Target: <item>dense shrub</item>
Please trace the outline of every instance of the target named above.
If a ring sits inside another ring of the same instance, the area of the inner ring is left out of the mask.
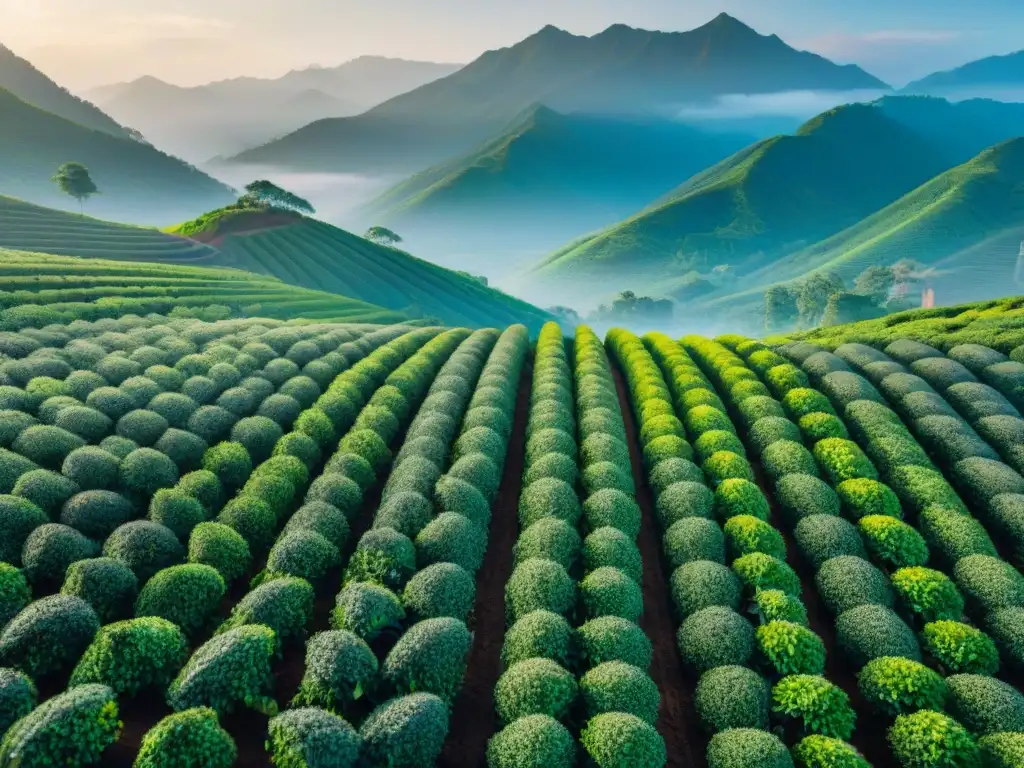
[[[28,605],[31,600],[31,592],[24,574],[12,565],[8,563],[0,562],[0,629]]]
[[[140,446],[151,446],[160,438],[169,427],[169,422],[161,415],[153,411],[142,409],[136,409],[124,415],[117,421],[116,430],[118,435],[131,440]]]
[[[917,640],[907,625],[889,608],[874,604],[862,604],[840,614],[836,620],[837,642],[854,667],[858,669],[873,659],[885,656],[902,657],[917,661],[922,660]]]
[[[613,567],[602,567],[589,573],[580,583],[579,588],[582,604],[588,617],[593,618],[608,615],[618,616],[633,621],[637,621],[643,610],[643,599],[639,585],[625,573]]]
[[[32,680],[22,673],[13,669],[0,669],[0,738],[17,721],[32,711],[36,704],[37,698],[37,690]]]
[[[138,592],[138,580],[134,573],[124,564],[111,558],[91,558],[77,561],[71,564],[67,570],[61,593],[81,598],[93,607],[101,623],[105,624],[130,615]]]
[[[37,528],[27,537],[22,553],[23,571],[33,585],[44,590],[55,588],[64,582],[66,569],[73,563],[96,555],[97,545],[92,541],[71,527],[61,524],[46,524]]]
[[[755,633],[756,644],[760,654],[777,675],[803,674],[818,675],[824,673],[825,649],[822,640],[808,628],[800,624],[788,621],[776,620],[758,627]]]
[[[987,768],[1013,768],[1024,761],[1024,734],[1018,733],[998,733],[982,737],[978,741],[978,745],[981,751],[982,764]]]
[[[679,520],[691,517],[698,517],[710,519],[713,515],[715,496],[706,486],[701,483],[689,481],[680,481],[665,488],[656,500],[655,509],[663,528],[668,528]]]
[[[526,529],[539,520],[548,517],[554,517],[565,521],[573,526],[578,522],[581,512],[581,508],[575,489],[567,482],[553,478],[546,478],[533,483],[523,490],[519,502],[519,516],[521,528]]]
[[[390,461],[391,455],[386,443],[376,432],[366,429],[357,429],[348,432],[340,442],[338,450],[343,453],[353,453],[363,458],[374,468],[375,472],[382,472]]]
[[[360,731],[364,743],[363,756],[374,765],[387,765],[393,768],[416,768],[422,765],[432,765],[440,754],[448,728],[449,711],[444,702],[432,694],[419,692],[389,700],[375,709],[361,726]]]
[[[798,427],[788,419],[780,417],[767,417],[758,421],[748,430],[747,439],[755,454],[760,454],[773,444],[782,441],[799,443],[803,440]]]
[[[394,589],[401,587],[416,570],[416,549],[412,541],[407,537],[393,529],[380,527],[369,530],[361,538],[350,560],[346,574],[346,581],[373,581]]]
[[[893,597],[888,579],[883,572],[860,557],[850,556],[840,556],[831,559],[822,564],[816,575],[816,585],[824,603],[833,613],[837,615],[857,606],[868,604],[889,607],[893,606]]]
[[[895,756],[906,768],[977,768],[980,764],[977,744],[966,729],[947,715],[928,710],[922,710],[915,713],[898,716],[889,733],[889,741]]]
[[[576,748],[574,739],[568,730],[554,719],[545,715],[531,715],[516,720],[492,737],[488,744],[487,763],[490,768],[526,768],[530,765],[542,765],[551,768],[572,768],[576,762]]]
[[[815,571],[830,559],[843,556],[862,558],[867,557],[861,538],[856,528],[848,521],[840,517],[818,514],[800,519],[793,532],[794,538],[801,553],[811,564]]]
[[[590,720],[580,735],[580,743],[595,764],[612,768],[622,768],[627,765],[639,768],[656,768],[665,764],[666,752],[664,741],[652,725],[628,713],[612,712],[598,715]]]
[[[7,624],[0,636],[0,664],[18,668],[34,678],[52,671],[59,670],[76,662],[99,628],[99,620],[90,605],[80,598],[68,595],[55,595],[35,600]]]
[[[441,617],[421,621],[409,627],[389,653],[381,668],[381,676],[397,690],[403,692],[426,691],[434,694],[449,702],[453,701],[463,677],[471,644],[471,634],[464,623],[451,617]]]
[[[792,756],[801,768],[870,768],[870,764],[850,745],[840,740],[813,734],[804,738],[792,748]]]
[[[772,690],[772,711],[778,716],[796,721],[802,733],[815,733],[835,738],[848,739],[853,732],[855,716],[846,693],[821,676],[798,674],[784,677],[775,684]]]
[[[293,576],[304,579],[315,584],[325,577],[329,570],[340,565],[341,557],[337,547],[325,537],[314,530],[296,528],[281,535],[269,553],[263,578],[271,578],[281,575]]]
[[[674,570],[689,562],[702,560],[720,563],[725,563],[725,538],[720,527],[708,519],[692,517],[679,520],[666,531],[663,541],[664,552],[670,568]]]
[[[579,695],[579,690],[575,677],[561,666],[548,658],[531,658],[511,664],[498,680],[494,690],[495,707],[502,722],[507,724],[525,716],[543,714],[558,720],[565,718]]]
[[[970,556],[996,556],[995,546],[982,525],[975,519],[956,510],[938,506],[930,506],[922,510],[917,524],[931,552],[935,555],[937,560],[953,565]]]
[[[268,736],[267,748],[275,765],[285,768],[289,766],[309,768],[350,768],[357,764],[362,742],[360,736],[349,723],[337,715],[319,708],[311,707],[290,710],[271,719],[268,724]]]
[[[139,447],[137,444],[132,441],[117,435],[111,435],[100,441],[99,447],[109,453],[121,460]]]
[[[120,485],[127,491],[149,497],[162,488],[169,488],[179,480],[179,472],[177,466],[168,456],[153,449],[140,448],[127,455],[120,463],[119,472]]]
[[[785,476],[776,483],[775,496],[785,516],[794,523],[807,516],[820,514],[838,515],[840,511],[840,502],[836,492],[820,479],[809,475],[794,474]]]
[[[216,711],[205,707],[197,707],[167,716],[161,720],[144,735],[135,764],[136,768],[183,768],[188,765],[197,768],[231,768],[237,758],[237,750],[234,740],[219,724]]]
[[[277,525],[277,516],[274,510],[263,500],[252,495],[244,494],[234,498],[225,506],[217,517],[217,521],[231,527],[241,535],[248,545],[251,552],[264,552],[273,542]]]
[[[741,588],[741,584],[735,573],[721,563],[697,560],[686,563],[675,570],[670,578],[670,588],[673,602],[679,615],[685,617],[700,609],[712,606],[724,606],[735,609],[739,607]]]
[[[897,715],[913,712],[921,709],[942,710],[948,693],[946,681],[934,671],[919,662],[900,657],[879,657],[868,662],[861,670],[858,679],[859,690],[872,707],[886,715]]]
[[[780,533],[767,523],[757,517],[746,515],[738,515],[727,520],[723,528],[730,559],[736,559],[748,554],[758,552],[785,559],[786,554],[785,543]]]
[[[607,526],[614,527],[634,539],[639,534],[641,514],[639,507],[632,497],[620,489],[606,488],[590,494],[583,503],[582,510],[587,526],[591,530]]]
[[[120,464],[118,457],[97,446],[86,446],[72,451],[64,460],[62,468],[63,476],[79,490],[100,490],[110,488],[116,484],[119,476]]]
[[[715,667],[730,665],[745,665],[752,655],[754,644],[754,629],[749,622],[730,608],[722,606],[713,606],[696,611],[684,620],[677,633],[677,643],[684,661],[699,672],[704,672]]]
[[[925,565],[929,556],[927,545],[921,535],[907,524],[897,519],[883,515],[862,517],[857,525],[873,559],[886,567],[899,568]]]
[[[762,466],[769,477],[775,482],[786,475],[798,474],[818,476],[818,465],[815,461],[815,456],[800,443],[788,440],[779,440],[765,447],[761,454]],[[819,447],[815,446],[815,455],[819,454]]]
[[[704,728],[713,733],[733,728],[753,728],[763,730],[768,729],[770,688],[766,680],[754,671],[741,666],[730,665],[712,668],[703,674],[698,681],[694,697],[695,710]]]
[[[563,566],[567,571],[571,569],[580,555],[581,541],[575,527],[561,519],[548,517],[539,520],[522,532],[515,546],[515,557],[517,563],[533,558],[540,558],[552,560]],[[613,531],[631,544],[631,540],[616,529],[607,528],[602,530]]]
[[[729,479],[719,484],[714,493],[714,508],[716,517],[723,523],[734,516],[743,515],[749,515],[766,521],[771,517],[768,503],[760,489],[751,481],[743,479]]]
[[[512,625],[506,633],[502,653],[502,663],[507,668],[518,662],[533,658],[548,658],[566,667],[573,652],[573,630],[564,617],[546,610],[537,610],[526,614]]]
[[[217,630],[217,634],[223,634],[241,626],[252,625],[262,625],[272,629],[279,643],[284,644],[295,638],[303,640],[313,612],[314,592],[312,586],[303,579],[292,577],[279,577],[266,582],[252,590],[233,607],[230,616]]]
[[[455,563],[442,562],[428,566],[420,570],[406,585],[402,595],[402,601],[407,613],[418,620],[441,617],[452,617],[464,622],[472,608],[475,595],[475,583],[470,573]]]
[[[399,598],[387,588],[378,584],[363,582],[354,582],[349,584],[338,594],[335,608],[331,616],[331,624],[334,628],[348,630],[369,642],[386,629],[394,626],[405,617],[405,611]]]
[[[107,685],[120,695],[133,696],[143,689],[151,687],[162,691],[167,687],[184,664],[188,656],[187,642],[180,629],[171,622],[161,618],[149,617],[116,622],[101,628],[83,655],[71,676],[69,686],[97,683]]]
[[[12,444],[12,449],[25,458],[45,468],[58,470],[67,456],[76,449],[85,446],[85,441],[77,435],[54,426],[36,425],[27,428],[19,434]]]
[[[246,625],[217,635],[196,650],[167,690],[167,703],[177,711],[199,706],[208,706],[223,714],[233,711],[238,704],[271,714],[276,711],[276,703],[268,696],[273,683],[271,664],[275,651],[276,641],[273,629],[260,625]]]
[[[31,471],[39,469],[38,465],[14,452],[0,449],[0,491],[7,493],[11,492],[22,475]]]
[[[561,565],[549,560],[539,559],[531,559],[519,564],[513,572],[507,583],[505,592],[506,610],[510,620],[514,621],[532,611],[540,609],[550,610],[563,616],[574,608],[576,600],[576,584]]]
[[[229,583],[243,575],[249,567],[250,559],[250,551],[245,539],[236,531],[224,524],[213,522],[205,522],[198,525],[193,529],[188,541],[188,559],[190,563],[207,565],[216,569],[225,581]]]
[[[707,757],[709,768],[793,768],[793,762],[789,752],[778,737],[768,732],[751,728],[736,728],[722,731],[713,736],[708,746]]]
[[[980,554],[965,557],[957,562],[954,571],[954,579],[970,605],[981,611],[989,612],[1008,607],[1024,606],[1024,576],[1009,564],[993,556]]]
[[[113,558],[122,562],[132,569],[142,585],[156,572],[184,560],[185,549],[170,530],[164,526],[148,521],[133,521],[122,525],[113,531],[104,544],[103,551],[104,556]]]
[[[732,567],[744,588],[752,594],[761,589],[778,589],[799,597],[801,590],[799,578],[789,565],[780,559],[763,553],[755,552],[741,557],[734,561]]]
[[[145,584],[137,600],[135,612],[136,616],[155,616],[173,622],[188,636],[194,638],[208,628],[226,591],[225,581],[218,571],[209,565],[191,563],[166,568],[158,572]]]
[[[894,592],[904,605],[912,612],[918,615],[927,622],[943,619],[958,621],[964,613],[964,600],[956,586],[948,576],[936,570],[920,567],[901,568],[890,576]]]
[[[999,658],[997,649],[991,638],[979,629],[957,621],[941,620],[926,624],[922,632],[922,641],[925,649],[929,656],[950,673],[962,673],[994,675],[999,668]]]
[[[8,730],[0,744],[0,763],[7,765],[39,766],[54,765],[86,765],[100,762],[103,750],[117,739],[120,729],[116,694],[105,685],[83,685],[64,692],[48,700],[16,723]]]
[[[760,590],[753,598],[763,623],[775,621],[785,621],[807,626],[808,622],[806,609],[800,599],[779,590]]]
[[[0,560],[16,566],[21,564],[23,547],[31,532],[50,521],[45,512],[28,500],[14,496],[0,495]]]
[[[360,689],[365,690],[374,682],[378,669],[377,659],[367,644],[353,633],[343,630],[332,630],[315,634],[307,644],[305,662],[305,674],[291,705],[296,706],[317,706],[332,711],[340,710],[354,700]]]

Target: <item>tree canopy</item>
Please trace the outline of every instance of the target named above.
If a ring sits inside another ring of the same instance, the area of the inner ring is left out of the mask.
[[[255,204],[290,210],[309,215],[315,214],[315,208],[306,200],[278,186],[267,180],[257,180],[245,185],[245,194],[241,197],[239,202],[243,204]]]
[[[94,194],[98,194],[99,190],[91,178],[88,168],[81,163],[73,162],[67,162],[60,166],[52,179],[64,193],[76,199],[81,204]]]
[[[368,229],[364,235],[365,239],[378,244],[388,246],[394,246],[404,241],[397,233],[387,228],[380,226],[373,226]]]

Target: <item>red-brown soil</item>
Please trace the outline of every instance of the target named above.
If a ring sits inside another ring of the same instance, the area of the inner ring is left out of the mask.
[[[501,673],[500,657],[505,631],[504,588],[513,568],[513,550],[518,534],[517,510],[525,458],[525,429],[528,416],[532,366],[528,362],[523,368],[518,389],[512,433],[502,479],[493,509],[488,548],[482,567],[478,573],[476,600],[470,622],[473,638],[464,685],[453,706],[449,733],[438,765],[442,768],[478,768],[486,765],[485,755],[488,741],[499,727],[493,700],[494,687]]]

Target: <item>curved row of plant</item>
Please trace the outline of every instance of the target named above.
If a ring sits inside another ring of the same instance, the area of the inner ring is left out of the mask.
[[[641,432],[649,484],[654,492],[666,559],[673,572],[669,583],[680,624],[677,640],[684,661],[699,677],[694,703],[703,727],[711,734],[707,757],[712,768],[729,765],[733,755],[761,755],[759,766],[792,765],[789,750],[769,729],[772,721],[793,727],[801,740],[795,751],[810,765],[823,750],[841,756],[853,751],[847,744],[813,734],[848,737],[849,730],[828,730],[846,716],[852,729],[852,714],[842,692],[820,676],[824,668],[824,644],[808,627],[799,580],[786,563],[782,537],[769,523],[769,505],[756,483],[742,443],[712,384],[680,345],[657,333],[641,339],[616,328],[607,339],[626,373]],[[758,616],[757,627],[742,615],[746,611]]]
[[[356,636],[364,646],[363,680],[358,683],[378,700],[387,698],[362,724],[366,753],[376,763],[396,766],[434,764],[448,732],[450,708],[462,684],[472,639],[466,623],[475,600],[476,576],[487,548],[491,506],[498,489],[512,424],[518,378],[529,343],[524,327],[513,326],[495,340],[496,332],[479,332],[452,357],[437,379],[410,430],[369,535],[401,543],[378,561],[388,567],[367,569],[363,563],[350,564],[334,617],[335,626]],[[380,662],[369,648],[379,646]]]
[[[886,427],[867,436],[861,431],[865,412],[884,416],[877,402],[841,394],[870,391],[845,375],[821,383],[832,399],[809,387],[805,373],[759,342],[724,336],[723,341],[740,355],[782,401],[770,399],[740,403],[741,409],[766,413],[752,437],[768,445],[761,452],[766,471],[795,470],[777,485],[778,500],[796,519],[795,537],[800,548],[818,570],[817,583],[827,606],[838,605],[837,633],[846,658],[859,668],[859,688],[866,701],[882,716],[896,718],[889,735],[895,754],[905,766],[967,764],[978,759],[978,746],[969,731],[982,738],[982,748],[997,754],[1014,740],[1002,733],[1017,730],[1015,718],[1024,717],[1024,699],[1005,683],[991,678],[998,665],[995,647],[986,635],[964,621],[964,599],[954,582],[942,571],[926,567],[933,538],[927,540],[905,522],[898,492],[907,490],[907,483],[890,488],[879,481],[879,472],[861,447],[885,469],[894,466],[883,458],[924,455],[917,445],[891,412]],[[881,473],[889,481],[917,473],[919,492],[929,480],[932,491],[944,487],[956,497],[939,474],[918,463],[910,471]],[[793,501],[798,487],[802,494],[815,487],[817,515],[809,518]],[[703,342],[717,349],[716,359],[741,366],[744,362],[718,344]],[[836,493],[811,477],[815,462]],[[876,563],[877,570],[862,561],[866,555]],[[813,454],[799,445],[802,440],[813,446]],[[946,551],[940,546],[934,549],[942,561]],[[820,357],[809,368],[825,363]]]
[[[1024,465],[1024,422],[1013,403],[986,383],[981,383],[961,361],[970,362],[974,370],[984,371],[988,357],[977,344],[952,348],[949,359],[931,347],[915,342],[898,342],[889,346],[897,358],[861,344],[846,344],[836,349],[836,355],[874,384],[933,459],[969,503],[971,510],[1020,564],[1024,559],[1024,479],[1018,472]],[[996,362],[989,368],[1005,364]],[[996,359],[1004,356],[993,352]]]
[[[361,398],[368,396],[386,374],[437,332],[427,331],[406,335],[382,347],[337,378],[325,394],[297,420],[298,429],[281,437],[281,429],[266,429],[248,444],[221,444],[208,450],[203,462],[209,469],[193,474],[198,481],[179,490],[168,505],[183,528],[197,519],[191,513],[225,491],[243,486],[238,495],[221,510],[217,523],[199,523],[191,533],[189,565],[179,565],[185,553],[172,528],[149,520],[124,524],[106,545],[107,558],[82,561],[73,566],[63,594],[37,601],[12,621],[0,639],[0,651],[25,671],[41,674],[64,663],[71,664],[81,655],[70,684],[106,682],[121,695],[130,695],[147,686],[165,687],[187,658],[188,635],[197,636],[210,621],[227,586],[217,568],[199,561],[208,560],[236,576],[245,570],[250,551],[265,550],[279,522],[277,518],[308,479],[308,471],[296,454],[310,460],[311,446],[320,452],[309,431],[321,436],[345,424]],[[230,709],[239,698],[256,707],[273,707],[273,702],[259,693],[270,678],[269,663],[280,644],[270,627],[248,625],[213,639],[194,654],[168,693],[169,702],[177,709],[189,708],[190,697],[215,702],[215,708]],[[97,610],[121,611],[141,584],[135,619],[113,623],[98,631]],[[269,600],[253,606],[252,613],[280,619],[282,624],[294,626],[296,607]],[[61,654],[45,653],[41,662],[38,642],[61,642]],[[300,602],[303,582],[294,578],[290,596]],[[252,455],[261,456],[277,451],[252,472]],[[354,384],[358,380],[370,390],[363,395]],[[190,666],[199,668],[193,679],[188,674]]]
[[[600,341],[587,327],[578,327],[571,366],[561,329],[553,323],[544,326],[537,344],[522,493],[519,502],[520,537],[516,547],[516,567],[506,587],[506,611],[509,624],[502,655],[504,671],[495,690],[496,707],[504,729],[491,740],[487,756],[490,768],[511,768],[523,759],[545,765],[570,766],[577,764],[576,730],[584,752],[597,763],[611,765],[626,758],[636,765],[663,765],[665,758],[664,742],[654,729],[661,695],[646,672],[651,662],[652,646],[636,623],[642,611],[642,561],[634,540],[640,528],[640,510],[634,499],[629,455],[614,382]]]

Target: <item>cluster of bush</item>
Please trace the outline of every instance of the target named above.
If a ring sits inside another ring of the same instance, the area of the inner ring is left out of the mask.
[[[290,574],[322,556],[322,544],[336,553],[348,530],[326,503],[293,515],[287,526],[303,543],[269,562],[294,562],[241,601],[216,636],[188,657],[188,644],[211,631],[227,583],[248,571],[251,555],[272,540],[339,428],[350,426],[317,406],[342,371],[358,371],[347,379],[373,389],[398,365],[439,331],[387,328],[364,334],[332,326],[268,329],[255,324],[188,324],[188,335],[175,336],[156,324],[122,334],[105,324],[100,337],[90,339],[78,329],[62,338],[66,370],[25,343],[25,356],[2,365],[6,382],[0,389],[12,416],[3,440],[7,453],[64,471],[33,468],[12,481],[13,495],[0,497],[13,539],[0,572],[0,602],[3,606],[0,663],[12,667],[2,689],[8,697],[9,754],[31,755],[32,764],[94,763],[117,731],[115,695],[131,696],[146,688],[165,691],[173,708],[183,710],[180,721],[162,723],[149,734],[139,765],[162,765],[185,729],[196,731],[190,758],[214,754],[227,766],[233,760],[230,739],[200,706],[224,713],[241,704],[273,713],[270,666],[284,640],[301,633],[312,611],[312,586]],[[118,397],[146,398],[149,414],[126,402],[113,430],[91,434],[69,452],[67,438],[38,444],[31,430],[74,408],[100,410]],[[231,392],[232,384],[249,384],[249,416],[238,414],[222,428],[232,440],[209,447],[192,431],[198,404]],[[30,678],[70,670],[72,691],[31,711],[36,694]],[[39,589],[62,591],[29,604],[30,584]],[[104,386],[114,391],[108,401],[86,402]],[[17,366],[51,365],[44,377]],[[120,361],[147,367],[138,376]],[[319,734],[305,734],[307,745],[323,740]],[[77,394],[78,406],[59,401]],[[148,520],[134,519],[148,507]]]
[[[815,738],[820,738],[840,759],[853,760],[857,755],[842,739],[848,738],[853,718],[843,708],[845,695],[821,676],[825,653],[820,639],[809,630],[798,579],[786,563],[783,537],[769,524],[769,504],[758,487],[733,421],[705,372],[683,346],[657,333],[641,339],[618,329],[608,336],[630,384],[634,410],[642,424],[681,414],[677,454],[648,460],[648,482],[655,494],[666,558],[674,569],[670,585],[680,625],[677,638],[683,661],[699,676],[695,703],[702,726],[712,735],[707,754],[709,765],[719,768],[758,756],[767,765],[792,765],[789,750],[770,730],[773,725],[791,726],[800,739],[798,747],[816,756]],[[721,391],[743,393],[746,407],[735,412],[745,426],[755,422],[768,392],[751,378],[733,371],[720,383]],[[744,614],[758,617],[753,623]],[[773,410],[763,416],[775,418]]]
[[[597,765],[663,766],[666,745],[653,726],[660,701],[659,691],[647,673],[652,653],[651,644],[636,623],[642,611],[641,558],[635,541],[641,525],[640,509],[636,503],[626,433],[608,360],[598,337],[586,326],[577,326],[574,362],[570,363],[562,330],[553,322],[543,327],[536,346],[522,490],[519,501],[520,536],[515,548],[515,569],[506,586],[506,612],[509,625],[502,652],[503,672],[495,688],[495,703],[503,729],[491,739],[487,755],[490,768],[511,768],[528,763],[567,767],[577,765],[577,747],[568,727],[578,710],[585,719],[579,739],[584,753]],[[576,488],[583,489],[583,504]]]
[[[975,738],[987,734],[961,724],[964,710],[954,707],[948,682],[961,677],[978,677],[987,693],[981,711],[1012,689],[991,677],[1000,665],[996,647],[988,636],[970,624],[962,623],[965,601],[955,581],[941,571],[926,567],[931,542],[904,521],[900,496],[879,481],[870,460],[857,461],[864,470],[848,478],[831,470],[834,451],[818,450],[836,438],[825,438],[814,444],[814,455],[827,482],[796,472],[777,481],[776,495],[794,525],[794,537],[801,553],[816,570],[816,586],[825,605],[836,614],[837,639],[848,662],[858,670],[859,689],[870,706],[883,715],[897,718],[889,735],[894,754],[905,765],[948,765],[978,759]],[[833,355],[820,350],[782,350],[803,361],[803,369],[829,393],[828,399],[813,390],[795,388],[782,395],[782,403],[793,422],[804,419],[809,407],[820,408],[822,413],[844,413],[851,432],[869,454],[913,460],[925,454],[869,381],[848,369],[852,364],[873,378],[888,398],[898,391],[923,392],[928,390],[887,356],[867,346],[847,344]],[[766,380],[770,370],[758,365],[779,355],[757,343],[729,336],[722,340]],[[904,465],[932,473],[943,497],[963,504],[932,466],[923,462]],[[917,506],[924,534],[928,511]],[[889,479],[889,464],[879,461],[883,476]],[[968,520],[965,507],[950,513]],[[914,510],[912,497],[901,494],[907,506]],[[984,564],[964,562],[967,572]],[[730,353],[718,351],[717,358],[727,360]],[[919,762],[923,750],[931,762]],[[871,439],[884,444],[872,449]]]

